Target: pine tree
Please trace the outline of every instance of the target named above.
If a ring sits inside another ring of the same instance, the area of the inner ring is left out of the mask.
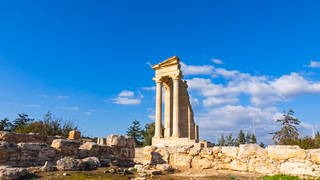
[[[232,134],[228,134],[230,135],[226,136],[226,145],[229,146],[235,146],[235,141],[233,137],[232,138]]]
[[[251,135],[251,139],[250,143],[252,144],[256,144],[257,142],[257,140],[255,134],[253,134]]]
[[[8,118],[4,118],[4,119],[0,121],[0,131],[10,131],[13,125],[12,124],[9,120]]]
[[[143,141],[143,131],[141,127],[140,122],[136,120],[134,120],[129,128],[128,127],[127,134],[128,136],[133,137],[135,141],[138,146],[142,145]]]
[[[247,133],[245,137],[245,140],[246,144],[250,144],[251,142],[251,137],[250,133]]]
[[[218,146],[225,146],[226,144],[226,143],[223,133],[218,141]]]
[[[30,118],[29,117],[28,115],[23,113],[21,114],[19,113],[17,118],[13,121],[13,128],[14,132],[21,133],[27,133],[26,127],[33,121],[35,120]]]
[[[296,126],[299,125],[300,125],[300,120],[294,116],[294,111],[292,110],[288,110],[290,111],[284,112],[283,117],[282,119],[278,119],[277,122],[281,123],[281,129],[278,131],[271,134],[274,134],[273,139],[276,145],[277,144],[284,145],[288,145],[294,143],[299,137],[299,133]]]
[[[237,142],[240,146],[240,144],[245,144],[246,143],[245,134],[244,135],[243,130],[240,130],[239,134],[238,135]]]

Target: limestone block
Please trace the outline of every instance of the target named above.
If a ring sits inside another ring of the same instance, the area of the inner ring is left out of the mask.
[[[228,146],[222,146],[221,149],[222,154],[226,156],[227,157],[229,157],[236,158],[238,154],[238,147]]]
[[[54,139],[56,139],[55,137],[49,136],[42,136],[38,134],[31,133],[27,134],[23,134],[10,132],[4,131],[0,131],[0,141],[4,141],[12,143],[24,143],[22,142],[29,143],[42,143],[51,144]]]
[[[274,174],[278,174],[280,173],[279,169],[281,164],[266,158],[262,156],[263,157],[259,157],[250,159],[249,163],[248,164],[248,171],[252,172],[256,172],[262,174],[270,175]]]
[[[312,168],[304,163],[298,162],[284,162],[286,163],[281,164],[280,169],[280,173],[292,175],[315,175]]]
[[[73,140],[77,140],[81,139],[81,133],[80,132],[76,130],[73,130],[69,132],[69,134],[68,139]]]
[[[202,158],[198,156],[196,158],[195,156],[192,160],[192,168],[199,169],[209,169],[213,167],[213,164],[211,160],[207,158]]]
[[[126,147],[134,148],[136,143],[135,142],[134,138],[129,136],[125,136],[126,140]]]
[[[56,156],[56,150],[48,145],[47,144],[35,143],[18,143],[17,146],[19,150],[20,154],[19,162],[19,166],[29,166],[33,165],[34,166],[38,165],[42,165],[47,161],[52,161]]]
[[[199,147],[194,147],[190,149],[189,154],[191,156],[198,156],[200,154],[201,150],[201,148]]]
[[[17,145],[16,144],[2,141],[0,141],[0,161],[2,164],[6,162],[11,158],[13,157],[11,156],[18,158],[17,147]]]
[[[320,164],[320,149],[311,149],[313,150],[308,150],[308,152],[310,156],[311,161],[312,161],[317,164]]]
[[[192,157],[187,154],[178,153],[174,153],[170,155],[170,163],[174,166],[178,168],[182,168],[183,169],[187,168],[191,168],[191,165]]]
[[[296,159],[305,159],[306,157],[306,152],[298,146],[277,145],[276,145],[270,145],[267,147],[268,157],[274,160],[279,160]]]
[[[125,137],[125,136],[120,135],[116,135],[112,134],[108,136],[107,139],[107,145],[110,146],[122,147],[126,147],[127,143],[127,141]]]
[[[202,148],[200,153],[200,157],[204,158],[213,159],[214,158],[213,153],[214,155],[214,152],[212,148]]]
[[[80,170],[79,165],[80,161],[71,157],[65,157],[57,161],[56,166],[58,170],[63,171],[73,171]]]
[[[100,147],[102,147],[97,144],[93,142],[86,142],[80,146],[79,149],[79,154],[80,158],[88,157],[93,156],[99,156],[100,152]]]
[[[74,140],[61,139],[57,139],[52,142],[51,147],[52,147],[58,151],[62,156],[75,156],[77,155],[79,150],[78,150],[81,144],[81,142]]]
[[[4,167],[0,167],[0,179],[18,179],[23,177],[27,175],[27,169],[23,168],[16,168]]]
[[[99,159],[96,157],[86,157],[88,158],[81,159],[79,162],[79,169],[88,171],[89,170],[94,170],[101,166]]]
[[[241,171],[248,171],[248,164],[246,162],[242,162],[238,160],[234,160],[229,164],[229,168],[230,170]]]
[[[246,159],[250,157],[259,157],[264,156],[264,152],[265,150],[263,148],[256,144],[243,144],[239,146],[238,158],[241,159]]]

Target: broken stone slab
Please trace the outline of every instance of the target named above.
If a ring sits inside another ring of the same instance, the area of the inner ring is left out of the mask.
[[[25,168],[14,168],[3,166],[1,167],[0,168],[0,179],[4,179],[13,180],[21,178],[27,175],[28,173],[27,169]]]

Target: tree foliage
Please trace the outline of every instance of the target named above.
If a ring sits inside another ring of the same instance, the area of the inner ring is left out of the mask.
[[[136,145],[141,146],[143,143],[143,135],[144,133],[141,127],[141,125],[139,121],[135,119],[130,126],[127,131],[127,135],[134,138],[134,139],[136,143]]]
[[[7,118],[3,120],[0,121],[0,130],[13,131],[11,132],[22,133],[35,133],[46,136],[54,136],[58,135],[59,136],[68,137],[69,132],[72,130],[76,130],[78,128],[70,121],[63,121],[60,119],[55,119],[50,111],[44,116],[43,120],[35,120],[29,117],[29,115],[22,113],[23,114],[18,114],[18,117],[11,123]]]
[[[11,130],[13,126],[13,125],[8,118],[4,118],[4,119],[0,121],[0,131],[11,131]]]
[[[278,131],[274,132],[273,140],[276,143],[274,144],[286,145],[290,145],[296,141],[297,141],[299,137],[299,133],[297,128],[296,126],[300,125],[300,120],[294,116],[294,111],[292,110],[283,113],[283,118],[277,120],[281,125],[281,129]]]
[[[154,123],[146,124],[145,127],[143,134],[143,138],[144,138],[143,144],[144,146],[148,146],[152,144],[152,137],[154,136],[155,132],[155,123],[153,122]]]

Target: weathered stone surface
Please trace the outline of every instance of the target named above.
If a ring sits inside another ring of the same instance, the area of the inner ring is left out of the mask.
[[[107,139],[107,145],[110,146],[122,147],[126,147],[127,143],[125,136],[120,135],[116,135],[112,134],[108,136]]]
[[[46,161],[50,161],[54,159],[56,156],[56,150],[48,145],[47,144],[33,143],[19,143],[17,146],[19,150],[20,154],[19,155],[19,165],[22,166],[34,166],[43,165]]]
[[[310,156],[310,158],[314,163],[319,164],[320,164],[320,149],[311,149],[313,150],[308,150],[308,152]]]
[[[181,169],[186,168],[191,168],[191,166],[192,156],[187,155],[189,154],[177,153],[175,153],[170,155],[170,162],[174,167],[183,168]]]
[[[78,149],[80,146],[81,142],[74,140],[61,139],[57,139],[52,142],[51,147],[52,147],[58,151],[62,156],[75,156],[77,155],[79,150]]]
[[[58,170],[63,171],[73,171],[80,170],[79,166],[80,162],[80,161],[71,157],[65,157],[57,161],[56,166]]]
[[[270,145],[267,147],[268,157],[275,160],[286,160],[291,158],[294,159],[305,159],[306,157],[306,152],[298,146],[277,145],[276,145]]]
[[[81,139],[81,133],[80,132],[76,130],[73,130],[69,132],[69,134],[68,139],[73,140],[77,140]]]
[[[200,153],[200,157],[204,158],[213,159],[214,157],[214,150],[211,148],[202,148]]]
[[[173,169],[171,165],[167,164],[157,164],[156,167],[157,170],[169,172],[173,171]]]
[[[101,146],[93,142],[86,142],[80,146],[79,149],[79,157],[81,158],[93,156],[99,156],[100,154],[100,150],[103,148],[100,148]]]
[[[10,160],[17,160],[18,156],[17,147],[17,145],[13,143],[3,142],[5,141],[0,141],[0,162],[1,164],[5,164]]]
[[[238,154],[238,149],[237,147],[229,146],[223,146],[221,147],[217,147],[222,149],[220,149],[223,155],[227,157],[229,157],[236,158]]]
[[[194,147],[190,149],[189,154],[191,156],[196,156],[200,154],[201,150],[201,148],[199,147]]]
[[[249,158],[250,157],[254,157],[263,156],[264,154],[264,149],[258,145],[256,144],[243,144],[239,146],[238,158],[241,159]]]
[[[286,162],[282,164],[281,163],[280,169],[280,173],[292,175],[314,175],[313,169],[309,166],[304,163],[298,162]]]
[[[0,179],[6,179],[11,180],[18,179],[27,175],[28,172],[27,171],[25,168],[11,168],[3,166],[1,167],[0,168]]]
[[[4,131],[0,131],[0,141],[5,141],[11,143],[42,143],[51,144],[54,139],[56,139],[56,137],[48,136],[42,136],[38,134],[28,133],[30,134],[23,134],[10,132]]]
[[[198,156],[192,159],[192,168],[201,169],[209,169],[213,167],[213,165],[212,161],[207,158],[202,158]]]
[[[250,160],[248,164],[248,170],[251,172],[256,172],[258,173],[271,175],[274,174],[279,174],[280,172],[280,163],[278,163],[269,159],[265,157],[257,157],[250,159]]]
[[[81,160],[80,159],[79,165],[79,169],[82,170],[94,170],[101,166],[99,159],[96,157],[88,157],[86,158],[85,158]]]

